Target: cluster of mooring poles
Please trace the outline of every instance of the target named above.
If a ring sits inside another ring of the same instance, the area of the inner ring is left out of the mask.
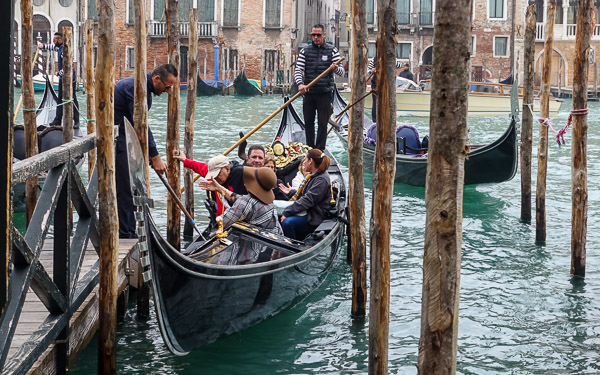
[[[430,119],[430,141],[427,170],[425,247],[423,265],[423,287],[421,329],[418,358],[419,373],[436,374],[455,373],[456,365],[462,236],[462,200],[465,158],[468,154],[467,131],[467,108],[472,11],[472,0],[452,1],[436,1],[434,36],[435,40]],[[377,56],[383,56],[377,62],[378,83],[377,88],[378,111],[376,122],[387,126],[378,126],[373,185],[374,194],[370,227],[371,245],[371,290],[369,324],[369,374],[387,374],[387,352],[389,328],[390,266],[390,238],[392,184],[395,168],[395,91],[394,78],[396,15],[395,1],[378,0],[378,23]],[[364,106],[360,100],[366,86],[367,46],[366,4],[357,0],[352,1],[352,103],[360,102],[351,108],[348,151],[349,162],[350,216],[349,252],[353,265],[352,316],[359,320],[366,316],[366,253],[362,145]],[[587,219],[587,89],[593,4],[592,0],[581,0],[577,25],[575,72],[573,95],[572,187],[572,250],[571,275],[585,276],[585,251]],[[555,1],[548,3],[542,78],[542,100],[538,154],[538,166],[536,200],[536,243],[544,245],[546,236],[545,207],[546,176],[548,147],[548,130],[544,123],[549,116],[550,77]],[[527,27],[525,35],[525,77],[521,155],[522,202],[521,221],[531,222],[531,178],[533,79],[535,28],[535,4],[527,8]]]

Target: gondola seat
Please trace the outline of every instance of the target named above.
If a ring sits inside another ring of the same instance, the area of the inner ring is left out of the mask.
[[[364,142],[369,145],[374,146],[376,145],[376,131],[377,133],[376,123],[373,123],[367,130],[366,134],[364,137]]]
[[[418,130],[413,125],[404,124],[397,127],[396,131],[397,145],[398,149],[398,153],[405,154],[419,154],[419,151],[415,151],[421,148],[421,142],[419,137]]]

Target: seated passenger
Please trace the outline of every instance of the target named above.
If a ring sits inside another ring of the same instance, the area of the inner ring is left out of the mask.
[[[234,201],[233,205],[227,209],[223,215],[223,227],[226,228],[238,221],[243,221],[270,231],[277,234],[284,234],[279,223],[277,213],[273,204],[274,196],[273,189],[277,181],[276,174],[270,169],[265,167],[259,168],[247,167],[243,167],[243,182],[249,194],[240,196],[219,184],[216,179],[201,182],[200,186],[206,190],[215,191],[223,195],[228,201]],[[235,199],[231,198],[236,195]]]
[[[303,182],[296,191],[292,191],[293,195],[292,199],[294,202],[285,209],[281,217],[282,226],[284,234],[288,237],[299,240],[303,240],[307,235],[315,230],[323,221],[330,206],[331,190],[331,186],[330,177],[327,171],[330,165],[330,159],[320,149],[310,149],[306,155],[303,162],[306,175]],[[307,213],[303,216],[298,215],[303,212]]]
[[[234,161],[230,162],[226,156],[222,155],[218,155],[212,158],[206,163],[196,161],[186,158],[186,156],[181,150],[175,150],[173,156],[177,160],[183,161],[184,167],[192,170],[208,180],[214,179],[220,184],[224,186],[231,191],[241,195],[248,194],[243,182],[243,168],[238,162]],[[217,210],[216,215],[220,216],[224,211],[234,201],[228,202],[224,202],[209,192],[209,199],[216,201],[217,205]]]

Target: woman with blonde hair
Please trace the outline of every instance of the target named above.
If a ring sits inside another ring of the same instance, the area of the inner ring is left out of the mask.
[[[297,190],[291,192],[294,203],[287,207],[283,212],[281,219],[281,223],[284,234],[288,237],[299,240],[303,240],[307,235],[315,230],[323,221],[330,206],[331,192],[331,186],[330,177],[327,171],[331,163],[329,158],[322,150],[316,149],[310,149],[303,161],[303,168],[306,175],[303,181]],[[300,216],[298,215],[306,211],[306,215]]]

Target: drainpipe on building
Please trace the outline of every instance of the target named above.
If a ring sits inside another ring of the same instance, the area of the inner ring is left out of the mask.
[[[218,81],[219,79],[219,46],[217,42],[214,46],[214,79]]]

